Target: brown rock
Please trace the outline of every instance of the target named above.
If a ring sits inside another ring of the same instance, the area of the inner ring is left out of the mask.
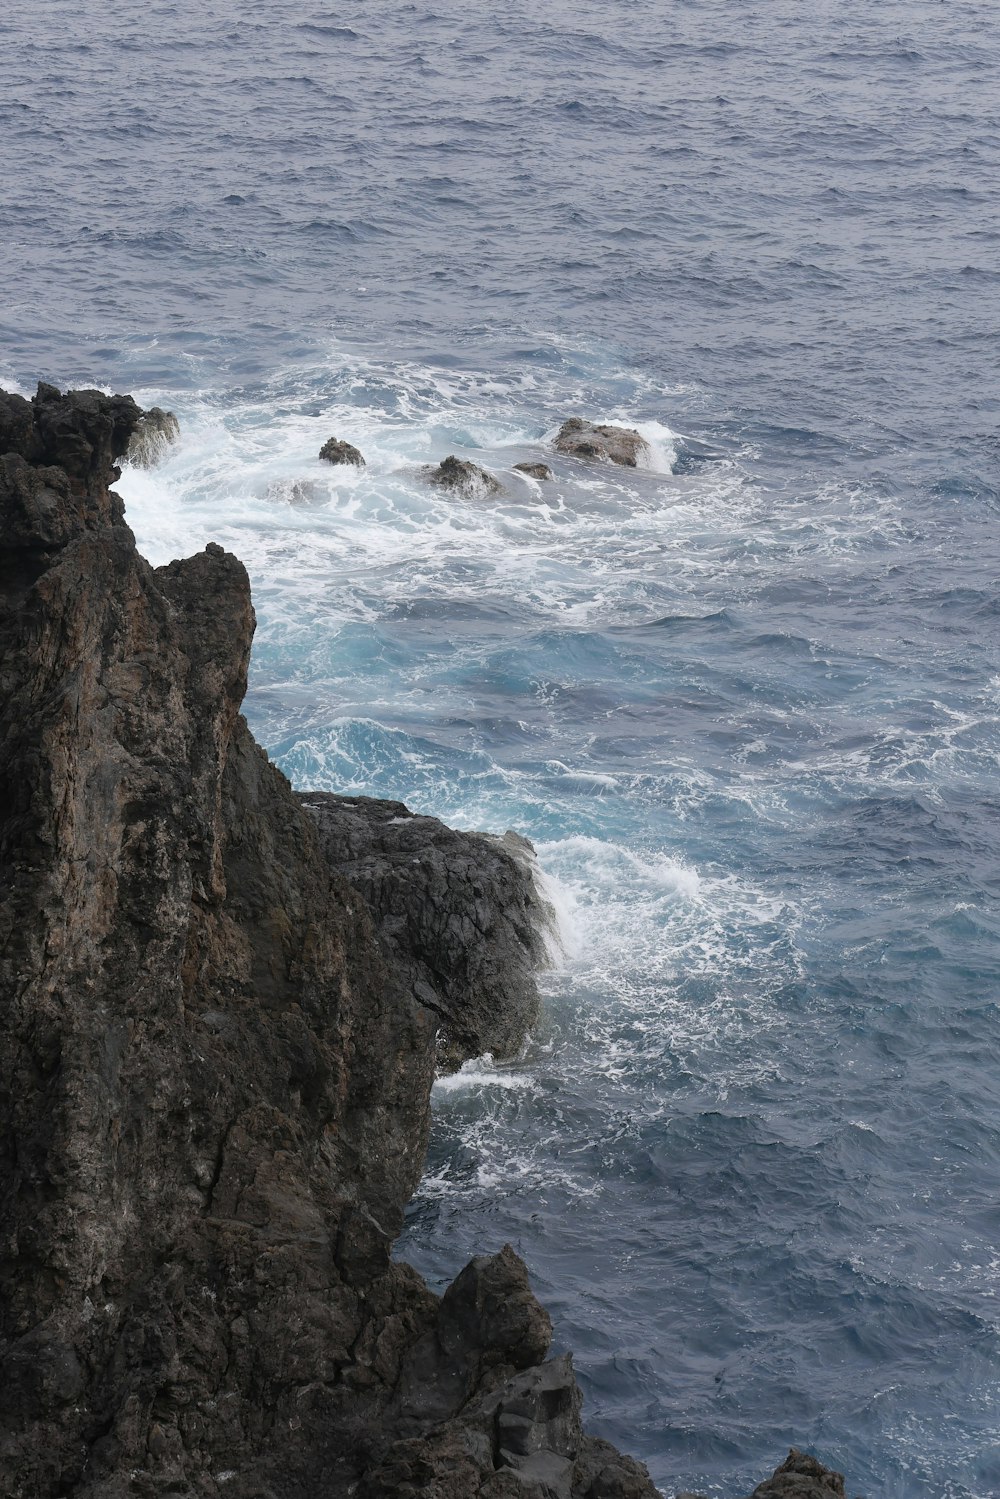
[[[428,482],[465,498],[483,498],[501,491],[502,486],[495,476],[472,462],[461,460],[450,454],[435,468],[426,467],[425,472]]]
[[[347,441],[330,438],[322,447],[319,453],[319,458],[335,465],[351,464],[360,467],[365,466],[365,459],[359,450]]]
[[[554,440],[556,451],[584,459],[603,461],[634,468],[649,458],[649,446],[637,431],[611,425],[596,425],[578,418],[572,418],[564,422]]]

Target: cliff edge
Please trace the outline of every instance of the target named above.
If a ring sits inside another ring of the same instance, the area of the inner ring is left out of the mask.
[[[229,1499],[408,1494],[652,1494],[640,1468],[582,1437],[578,1393],[567,1359],[546,1362],[551,1327],[512,1251],[473,1261],[441,1300],[389,1252],[424,1162],[432,1076],[443,1033],[450,1058],[516,1048],[535,1013],[529,875],[502,846],[413,819],[420,838],[446,843],[421,885],[391,872],[410,817],[329,801],[307,808],[254,742],[240,713],[254,623],[246,571],[219,547],[155,570],[139,556],[111,483],[141,413],[129,398],[40,387],[34,400],[0,396],[0,1195],[0,1362],[6,1398],[0,1411],[0,1471],[11,1496],[225,1495]],[[335,870],[320,839],[361,853],[374,906]],[[487,979],[478,1004],[462,1003],[472,971]],[[447,873],[446,920],[433,884]]]
[[[340,1499],[653,1499],[645,1469],[581,1431],[579,1394],[569,1357],[547,1358],[552,1328],[511,1248],[472,1261],[441,1298],[389,1253],[424,1160],[434,1068],[482,1051],[511,1054],[536,1014],[541,907],[522,848],[513,842],[455,833],[396,804],[296,794],[254,741],[241,714],[254,621],[246,570],[218,546],[155,570],[138,553],[111,483],[142,413],[129,398],[40,386],[32,402],[0,392],[0,1378],[0,1474],[9,1499]]]

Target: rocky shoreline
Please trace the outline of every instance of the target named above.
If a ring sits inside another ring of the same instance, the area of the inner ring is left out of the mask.
[[[246,569],[218,546],[155,570],[139,555],[112,483],[144,415],[130,398],[41,386],[32,402],[0,392],[0,1139],[0,1360],[6,1397],[0,1409],[0,1473],[11,1499],[225,1496],[229,1499],[411,1499],[650,1499],[657,1493],[641,1465],[584,1432],[570,1357],[548,1358],[552,1328],[511,1248],[472,1260],[441,1298],[389,1254],[424,1162],[434,1069],[486,1051],[513,1055],[538,1011],[534,972],[544,958],[544,906],[519,840],[458,833],[393,803],[296,793],[255,742],[241,714],[254,621]],[[845,1492],[839,1476],[794,1452],[756,1499],[830,1499]]]

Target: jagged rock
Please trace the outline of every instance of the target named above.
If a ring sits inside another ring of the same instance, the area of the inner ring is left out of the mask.
[[[253,740],[240,711],[254,623],[246,570],[218,546],[155,570],[139,556],[110,482],[142,414],[129,398],[40,387],[33,402],[0,395],[0,1204],[0,1471],[11,1499],[196,1499],[336,1499],[349,1492],[531,1498],[566,1493],[567,1462],[585,1451],[572,1372],[542,1364],[550,1329],[513,1251],[474,1261],[441,1299],[389,1252],[423,1163],[440,1015],[420,981],[425,964],[444,963],[432,987],[459,1042],[514,1047],[533,1002],[514,948],[532,921],[523,848],[454,833],[395,806],[383,817],[347,808],[341,833],[299,799]],[[393,865],[408,837],[430,865],[422,886]],[[368,868],[375,906],[337,870],[336,836],[347,850],[346,867]],[[463,1019],[461,992],[474,975],[493,992],[488,1007]],[[404,916],[395,932],[377,891],[400,893]],[[497,1469],[491,1442],[502,1416],[508,1458]],[[451,904],[438,922],[428,901],[441,881]],[[501,988],[505,963],[515,968],[506,1017]]]
[[[119,497],[108,490],[108,483],[121,476],[113,461],[123,449],[142,412],[129,397],[108,397],[92,389],[74,392],[63,399],[55,388],[41,383],[32,401],[0,391],[0,540],[6,550],[43,553],[63,546],[83,528],[123,523],[124,507]]]
[[[161,460],[168,447],[179,439],[180,427],[177,417],[171,412],[153,406],[143,413],[129,441],[125,454],[127,461],[137,467],[152,468]]]
[[[573,1491],[574,1499],[649,1499],[651,1487],[649,1475],[645,1465],[619,1452],[608,1441],[584,1435],[575,1465]]]
[[[550,467],[542,462],[521,462],[513,465],[514,470],[525,474],[540,481],[550,481],[553,477],[553,473]]]
[[[775,1470],[774,1474],[755,1489],[749,1499],[845,1499],[844,1475],[827,1468],[815,1458],[793,1447],[786,1460]]]
[[[362,467],[366,466],[364,457],[358,448],[346,441],[330,438],[320,449],[319,458],[335,465],[343,465],[347,464]]]
[[[569,1354],[519,1371],[497,1368],[492,1384],[421,1438],[406,1438],[392,1445],[369,1470],[359,1492],[359,1499],[403,1499],[403,1495],[432,1495],[439,1499],[658,1499],[645,1466],[619,1454],[608,1443],[585,1436],[580,1421],[581,1399]]]
[[[488,1372],[499,1368],[502,1373],[525,1369],[545,1359],[552,1337],[551,1320],[531,1292],[524,1265],[508,1244],[496,1256],[475,1258],[444,1293],[433,1326],[411,1348],[402,1365],[397,1390],[397,1423],[403,1430],[454,1416],[481,1386]]]
[[[499,839],[485,834],[458,832],[429,817],[416,816],[402,803],[306,792],[302,803],[316,819],[321,846],[330,862],[366,897],[385,947],[418,1000],[439,1019],[439,1062],[452,1066],[488,1052],[501,1059],[515,1054],[539,1012],[535,969],[547,963],[545,932],[554,916],[534,882],[532,846],[512,832]]]
[[[844,1475],[827,1468],[815,1458],[793,1447],[787,1458],[772,1475],[755,1489],[749,1499],[845,1499]],[[704,1497],[688,1493],[678,1493],[675,1499],[704,1499]]]
[[[622,466],[634,468],[648,461],[650,450],[648,444],[637,431],[611,425],[597,425],[578,418],[571,418],[564,422],[554,440],[554,446],[560,452],[584,459],[606,461]]]
[[[482,498],[500,492],[503,487],[494,475],[472,462],[458,459],[455,455],[450,455],[434,468],[426,467],[424,471],[429,482],[465,498]]]

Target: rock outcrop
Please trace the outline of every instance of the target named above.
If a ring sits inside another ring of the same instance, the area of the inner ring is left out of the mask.
[[[748,1499],[845,1499],[844,1475],[826,1467],[812,1456],[792,1447],[787,1458],[772,1475],[755,1489]],[[676,1495],[676,1499],[704,1499],[704,1496],[684,1493]]]
[[[554,477],[551,468],[543,462],[535,461],[520,462],[513,465],[514,470],[540,481],[550,481]]]
[[[155,570],[137,552],[112,482],[142,415],[130,398],[41,387],[32,402],[0,393],[0,1372],[0,1471],[5,1499],[447,1499],[656,1499],[645,1469],[584,1432],[570,1358],[548,1358],[552,1328],[511,1248],[474,1259],[440,1298],[389,1252],[423,1165],[439,1032],[454,1060],[482,1047],[513,1051],[535,1011],[541,905],[522,843],[455,833],[398,805],[296,794],[255,743],[241,714],[254,621],[246,570],[218,546]],[[765,1489],[800,1499],[828,1499],[837,1489]]]
[[[500,492],[502,487],[498,479],[486,470],[471,461],[461,460],[451,454],[435,467],[427,467],[424,472],[428,482],[464,498],[484,498]]]
[[[358,448],[346,441],[330,438],[320,449],[319,458],[335,465],[352,465],[360,467],[365,467],[365,459]]]
[[[141,413],[137,424],[131,435],[124,455],[128,462],[138,467],[147,468],[155,467],[162,459],[168,448],[178,440],[180,435],[180,424],[175,414],[154,406]]]
[[[812,1456],[793,1448],[788,1457],[775,1471],[773,1475],[755,1489],[749,1499],[844,1499],[845,1493],[844,1476],[838,1472],[827,1468]]]
[[[501,1059],[515,1055],[539,1011],[535,971],[550,959],[544,933],[553,926],[554,914],[542,899],[532,872],[533,848],[512,831],[500,839],[485,834],[456,832],[432,817],[413,815],[402,803],[308,792],[301,799],[316,820],[321,847],[329,862],[365,897],[390,960],[421,1004],[438,1018],[438,1063],[453,1065],[488,1052]]]
[[[650,452],[649,445],[637,431],[612,425],[594,424],[579,418],[569,418],[560,428],[554,440],[556,451],[584,459],[602,461],[633,468],[648,463]]]

